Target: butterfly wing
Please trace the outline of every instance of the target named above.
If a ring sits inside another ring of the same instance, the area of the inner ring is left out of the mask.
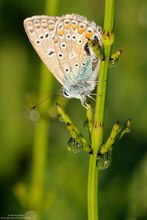
[[[63,57],[59,60],[60,67],[64,73],[67,79],[68,84],[69,82],[73,83],[73,81],[77,81],[82,79],[83,81],[87,79],[89,75],[88,76],[89,73],[85,71],[85,66],[89,65],[89,61],[91,61],[91,76],[93,71],[92,66],[95,67],[93,66],[97,63],[98,65],[98,59],[92,51],[90,51],[90,48],[85,48],[85,46],[89,40],[91,40],[95,38],[96,37],[101,47],[101,36],[102,32],[101,27],[97,26],[94,22],[90,22],[84,17],[79,15],[73,14],[66,15],[61,17],[61,19],[57,25],[56,29],[56,36],[59,36],[58,41],[59,39],[60,44],[57,44],[57,50],[58,52],[59,50]],[[88,49],[88,51],[85,50]]]
[[[56,31],[57,23],[58,25],[60,19],[57,17],[52,17],[41,15],[43,16],[34,16],[30,18],[25,19],[24,22],[24,27],[28,37],[32,45],[42,60],[48,68],[61,84],[64,85],[64,76],[59,64],[58,63],[58,57],[56,56],[55,45],[57,40],[56,35]]]
[[[102,45],[101,41],[102,29],[93,22],[90,22],[85,18],[79,15],[72,14],[70,15],[66,15],[62,17],[58,24],[56,28],[56,36],[58,36],[59,43],[56,46],[56,51],[60,51],[61,59],[59,59],[59,64],[61,69],[64,74],[65,79],[64,84],[65,90],[65,96],[71,98],[75,98],[80,99],[83,106],[87,106],[85,104],[86,100],[86,96],[90,96],[91,93],[94,89],[96,85],[96,80],[98,73],[100,60],[96,56],[92,49],[88,45],[88,41],[95,39],[97,43],[101,46]]]
[[[94,22],[88,22],[87,19],[79,15],[71,14],[60,17],[40,16],[35,16],[28,18],[24,20],[24,27],[29,39],[37,53],[48,68],[57,79],[65,88],[69,88],[70,84],[77,81],[82,79],[86,79],[89,73],[85,73],[84,65],[89,61],[89,55],[91,60],[91,65],[93,59],[90,52],[85,50],[85,46],[89,39],[94,39],[95,35],[96,36],[101,46],[101,28],[97,26]],[[94,56],[96,60],[97,58]],[[92,73],[92,66],[91,71]]]

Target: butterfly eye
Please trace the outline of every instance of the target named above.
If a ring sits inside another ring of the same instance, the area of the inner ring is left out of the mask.
[[[69,96],[68,92],[65,90],[64,89],[63,94],[64,96],[68,98]]]

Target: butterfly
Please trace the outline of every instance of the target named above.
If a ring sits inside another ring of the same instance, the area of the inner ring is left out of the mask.
[[[68,98],[75,98],[79,99],[84,107],[86,106],[86,97],[92,98],[92,92],[96,86],[98,73],[100,64],[100,59],[96,56],[91,47],[89,47],[88,41],[91,40],[96,39],[100,47],[102,45],[101,41],[102,31],[101,27],[96,25],[92,20],[92,22],[88,21],[85,17],[75,14],[68,14],[60,17],[48,16],[43,15],[30,17],[24,20],[24,27],[27,35],[32,45],[44,63],[57,80],[61,83],[63,87],[61,91],[64,96]]]

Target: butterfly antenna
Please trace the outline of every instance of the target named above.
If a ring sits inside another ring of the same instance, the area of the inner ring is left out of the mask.
[[[61,90],[62,89],[58,90],[52,93],[46,97],[37,104],[32,107],[31,110],[34,110],[35,109],[48,99],[48,98],[54,94],[61,94]]]
[[[32,107],[31,110],[34,110],[35,109],[48,99],[48,98],[53,94],[49,95],[37,104]]]

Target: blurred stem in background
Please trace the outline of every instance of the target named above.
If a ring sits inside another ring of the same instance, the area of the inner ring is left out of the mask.
[[[40,107],[40,114],[45,117],[41,117],[39,121],[36,124],[34,134],[34,139],[33,152],[32,173],[32,177],[31,181],[30,190],[31,195],[29,195],[29,199],[28,200],[30,204],[30,207],[35,209],[33,210],[37,211],[38,218],[41,209],[43,205],[43,198],[45,195],[45,175],[47,168],[47,161],[49,145],[49,133],[50,129],[49,122],[50,124],[47,114],[48,111],[49,113],[50,103],[50,99],[48,99],[48,101],[42,105]],[[38,98],[38,102],[40,102],[46,94],[51,94],[52,86],[52,77],[49,77],[49,70],[43,65],[45,64],[41,64],[41,74],[39,93]],[[45,9],[45,14],[50,16],[54,15],[54,17],[57,13],[58,9],[58,0],[46,0]]]
[[[91,140],[92,140],[92,144],[91,146],[93,150],[93,154],[90,155],[89,169],[88,184],[88,220],[98,220],[98,169],[96,166],[97,160],[97,156],[103,140],[104,124],[105,103],[107,86],[108,74],[109,61],[111,52],[111,47],[113,43],[114,39],[113,31],[114,25],[114,0],[105,0],[105,6],[104,25],[102,39],[103,46],[104,52],[104,60],[101,61],[99,74],[98,79],[99,81],[97,89],[97,94],[95,113],[94,117],[94,121]]]

